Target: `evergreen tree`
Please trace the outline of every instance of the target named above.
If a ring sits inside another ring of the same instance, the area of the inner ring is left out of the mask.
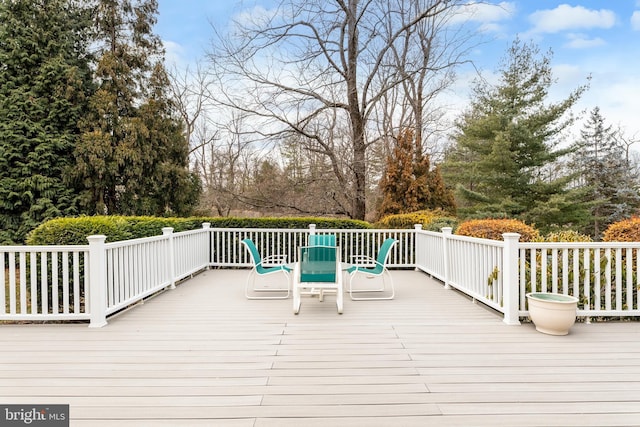
[[[90,100],[89,114],[81,124],[83,132],[75,153],[77,161],[75,177],[83,184],[83,205],[91,213],[126,214],[187,214],[196,202],[199,186],[187,168],[188,142],[183,134],[173,105],[167,97],[169,83],[162,63],[164,54],[160,40],[153,32],[157,11],[157,0],[98,0],[96,26],[99,59],[95,74],[99,87]]]
[[[581,137],[576,146],[576,150],[573,155],[571,165],[577,173],[576,185],[584,189],[584,199],[591,202],[591,210],[592,216],[588,226],[582,231],[593,235],[597,240],[605,227],[612,223],[628,217],[640,206],[640,198],[637,191],[637,181],[626,158],[625,148],[617,140],[616,133],[611,126],[607,126],[598,106],[594,107],[580,133]]]
[[[188,167],[189,146],[185,138],[180,120],[169,113],[173,111],[173,105],[165,95],[169,83],[164,68],[160,63],[156,63],[148,82],[150,93],[147,102],[140,106],[137,112],[142,128],[147,131],[143,136],[138,138],[138,146],[139,156],[133,159],[134,168],[145,172],[139,177],[133,173],[129,175],[128,191],[123,192],[120,204],[126,212],[162,215],[169,214],[186,215],[190,213],[197,202],[201,187],[200,181],[196,173],[190,173]]]
[[[420,143],[415,137],[414,132],[408,128],[400,133],[392,153],[388,156],[386,170],[379,184],[382,194],[382,199],[378,212],[379,218],[392,214],[413,212],[424,209],[442,209],[447,212],[455,213],[455,203],[453,195],[445,186],[438,167],[431,169],[429,156],[423,154]]]
[[[42,221],[59,216],[77,214],[75,190],[65,183],[63,175],[66,168],[73,163],[73,149],[79,133],[77,124],[86,108],[86,99],[91,90],[91,77],[86,52],[88,41],[87,32],[91,24],[89,13],[72,0],[14,0],[0,2],[0,243],[21,243],[27,233]]]
[[[462,214],[468,216],[520,217],[542,228],[561,225],[553,223],[553,219],[535,208],[541,204],[549,203],[564,213],[563,224],[572,223],[584,217],[584,206],[575,203],[575,197],[567,192],[567,185],[571,178],[567,176],[555,177],[548,172],[558,160],[570,150],[558,148],[564,131],[573,121],[569,111],[587,87],[581,86],[565,99],[556,103],[547,103],[548,92],[553,80],[549,54],[540,56],[538,48],[532,44],[524,44],[516,38],[499,70],[500,80],[494,87],[485,81],[476,82],[470,109],[458,120],[454,144],[443,165],[443,174],[448,185],[457,185],[458,206]]]

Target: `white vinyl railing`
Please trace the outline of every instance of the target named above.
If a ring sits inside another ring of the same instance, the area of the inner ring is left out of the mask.
[[[0,320],[80,320],[89,318],[83,301],[88,289],[87,277],[85,270],[88,257],[88,246],[0,246],[0,283]]]
[[[309,234],[334,234],[343,254],[343,259],[351,259],[352,255],[368,254],[373,257],[384,240],[390,236],[399,241],[389,259],[389,265],[396,267],[413,267],[415,263],[415,236],[413,230],[316,230],[314,225],[307,229],[213,229],[205,222],[202,229],[176,233],[170,228],[165,228],[161,236],[107,243],[105,236],[89,236],[89,246],[0,246],[0,268],[5,272],[0,281],[0,310],[0,320],[90,320],[90,327],[100,327],[106,324],[107,317],[163,289],[175,287],[175,283],[204,269],[212,267],[247,267],[251,265],[250,256],[239,242],[246,237],[254,240],[263,254],[279,253],[287,255],[289,262],[294,262],[299,247],[306,244]]]
[[[416,267],[443,281],[446,286],[453,287],[504,314],[505,322],[511,324],[519,323],[518,318],[528,316],[526,294],[530,292],[550,292],[576,296],[579,300],[577,315],[585,317],[640,317],[640,242],[628,243],[564,243],[517,242],[519,235],[511,233],[503,235],[505,241],[498,241],[451,235],[450,229],[443,229],[443,233],[425,232],[417,227]]]
[[[174,234],[172,227],[164,228],[161,236],[104,244],[104,236],[90,236],[90,248],[94,246],[97,253],[96,260],[102,259],[100,252],[104,251],[104,265],[100,265],[98,260],[92,270],[91,282],[102,282],[95,288],[107,290],[104,294],[100,292],[91,299],[91,323],[95,328],[106,324],[106,316],[121,310],[165,288],[175,288],[176,282],[210,266],[210,232],[209,223],[204,223],[202,229],[183,232]]]
[[[521,313],[526,314],[526,292],[551,292],[572,295],[578,298],[578,315],[589,317],[600,316],[640,316],[640,243],[520,243],[519,248],[519,308]]]
[[[415,267],[415,235],[414,230],[382,230],[360,229],[318,229],[312,224],[309,229],[259,229],[229,228],[211,229],[211,267],[248,267],[252,265],[249,254],[241,244],[242,239],[252,239],[261,254],[284,255],[289,262],[293,262],[297,259],[298,247],[306,245],[309,234],[330,234],[336,236],[336,243],[342,252],[341,259],[348,263],[354,256],[364,254],[375,257],[378,249],[386,238],[394,238],[398,241],[388,260],[389,265],[397,268],[410,267]]]
[[[525,294],[534,291],[553,292],[574,295],[579,298],[578,315],[588,317],[640,317],[640,243],[519,243],[517,234],[504,234],[504,242],[451,235],[451,228],[444,228],[442,233],[421,230],[419,226],[412,230],[316,229],[313,224],[307,229],[212,229],[206,222],[201,229],[177,233],[166,227],[161,236],[105,244],[105,236],[89,236],[89,246],[0,246],[0,269],[5,272],[0,278],[0,321],[90,320],[90,327],[100,327],[106,324],[107,317],[161,290],[173,288],[177,282],[207,268],[251,267],[249,254],[240,242],[246,238],[252,239],[263,255],[286,255],[289,262],[295,262],[299,247],[305,245],[310,234],[334,234],[342,252],[341,258],[348,263],[354,255],[375,256],[383,241],[390,237],[397,239],[387,263],[390,268],[416,268],[502,313],[507,324],[519,324],[519,318],[528,315]]]
[[[416,267],[421,270],[444,282],[446,287],[453,287],[492,308],[505,314],[505,320],[509,323],[518,323],[517,316],[507,311],[509,307],[504,305],[505,299],[505,293],[510,291],[504,288],[505,242],[452,235],[451,228],[444,228],[442,233],[423,231],[418,226],[416,229],[418,245]]]

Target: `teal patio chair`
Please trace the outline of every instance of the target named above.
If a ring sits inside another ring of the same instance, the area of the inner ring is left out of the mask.
[[[336,302],[338,314],[342,314],[343,310],[343,283],[340,259],[340,252],[338,247],[334,246],[324,246],[317,245],[313,246],[307,246],[299,248],[299,262],[296,263],[293,275],[293,309],[295,314],[299,313],[302,295],[318,295],[321,303],[324,299],[324,292],[328,290],[336,292]]]
[[[392,276],[386,266],[387,260],[393,245],[398,241],[392,238],[388,238],[382,244],[378,252],[376,260],[366,255],[357,255],[352,257],[353,265],[345,270],[350,275],[349,282],[349,294],[352,300],[389,300],[394,298],[395,292]],[[382,286],[377,288],[362,288],[354,289],[353,283],[355,278],[360,274],[368,278],[374,278],[379,277],[382,281]],[[361,293],[375,293],[377,292],[384,293],[384,296],[373,296],[359,297],[354,294]],[[387,275],[390,286],[390,294],[386,287],[385,274]]]
[[[247,278],[245,289],[245,295],[247,299],[287,299],[290,295],[291,284],[290,277],[291,268],[286,265],[287,261],[286,255],[274,255],[268,256],[263,259],[254,243],[251,239],[244,239],[242,242],[250,254],[253,262],[253,266]],[[256,277],[263,276],[282,273],[286,280],[286,287],[278,287],[256,286]],[[261,292],[276,293],[278,295],[262,296],[256,295]]]
[[[336,246],[336,236],[332,234],[314,234],[310,235],[309,234],[308,243],[309,246]]]

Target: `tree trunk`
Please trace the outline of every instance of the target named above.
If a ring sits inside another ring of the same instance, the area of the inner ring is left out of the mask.
[[[356,134],[354,139],[353,146],[354,158],[353,165],[354,179],[355,183],[354,187],[354,196],[352,212],[352,219],[365,220],[366,208],[366,166],[365,155],[366,147],[363,134],[358,135]]]

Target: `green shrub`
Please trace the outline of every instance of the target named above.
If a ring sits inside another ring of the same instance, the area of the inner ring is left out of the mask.
[[[128,227],[128,223],[124,216],[96,216],[95,217],[61,218],[50,220],[43,223],[29,233],[26,241],[28,245],[88,245],[87,236],[99,234],[107,236],[107,241],[115,241],[135,238]]]
[[[203,222],[210,222],[212,228],[264,228],[287,229],[304,229],[308,228],[310,224],[315,224],[317,229],[363,229],[372,228],[369,223],[362,221],[343,219],[304,217],[257,218],[214,217],[216,218],[200,218],[200,224]]]
[[[372,228],[367,222],[341,219],[315,218],[215,218],[200,217],[178,218],[150,217],[100,216],[85,216],[76,218],[59,218],[45,222],[30,232],[26,243],[30,245],[87,245],[87,236],[99,234],[107,236],[107,242],[111,242],[160,235],[163,227],[172,227],[177,232],[201,228],[204,222],[209,222],[213,228],[308,228],[309,224],[314,223],[318,229],[341,229]]]
[[[435,219],[426,225],[427,226],[423,225],[423,229],[429,231],[441,232],[443,227],[452,227],[452,233],[455,233],[459,224],[458,218],[448,217],[440,217]]]
[[[562,230],[564,231],[554,232],[550,233],[543,237],[541,237],[534,241],[545,242],[591,242],[593,241],[591,237],[587,235],[571,230]]]
[[[476,219],[466,221],[460,224],[456,231],[457,235],[496,240],[503,240],[502,233],[519,233],[521,242],[535,241],[540,235],[537,230],[521,221],[513,219]]]

